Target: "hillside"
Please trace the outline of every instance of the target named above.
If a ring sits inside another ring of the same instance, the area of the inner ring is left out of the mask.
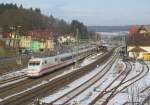
[[[0,4],[0,18],[1,16],[0,23],[0,28],[2,27],[4,32],[8,32],[11,31],[10,28],[16,26],[14,27],[21,26],[21,31],[26,31],[24,32],[31,30],[46,30],[59,33],[64,33],[75,32],[76,28],[79,28],[79,32],[83,38],[86,37],[87,33],[88,33],[87,28],[83,23],[78,21],[79,20],[74,20],[70,23],[67,23],[65,20],[56,18],[52,15],[48,16],[46,16],[42,14],[40,9],[38,8],[33,9],[33,8],[28,9],[24,8],[23,7],[22,5],[18,6],[15,4]]]
[[[128,31],[129,30],[131,26],[88,26],[88,30],[90,31],[97,32],[115,32],[124,31]]]

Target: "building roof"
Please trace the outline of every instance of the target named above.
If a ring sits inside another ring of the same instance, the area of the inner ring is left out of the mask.
[[[147,51],[139,47],[135,47],[132,49],[128,51],[130,52],[147,52]]]
[[[134,33],[132,33],[128,35],[128,43],[127,41],[128,46],[150,46],[150,26],[142,26],[137,30],[140,30],[136,33],[132,34]],[[142,28],[143,30],[147,31],[148,34],[140,34],[139,32]]]
[[[139,26],[132,26],[129,31],[129,35],[132,35],[137,33],[139,28],[137,27]]]

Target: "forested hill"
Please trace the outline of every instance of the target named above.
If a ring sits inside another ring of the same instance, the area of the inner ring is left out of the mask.
[[[74,32],[77,27],[79,28],[79,31],[81,35],[85,35],[81,37],[87,37],[85,36],[87,33],[87,27],[82,23],[76,20],[74,20],[70,23],[67,23],[65,20],[56,18],[51,15],[50,16],[46,16],[42,14],[40,9],[38,8],[32,9],[34,8],[26,9],[22,6],[23,5],[18,6],[15,4],[0,4],[0,27],[3,28],[4,31],[9,31],[11,26],[21,26],[24,31],[33,30],[50,30],[48,31],[63,33]]]
[[[116,32],[125,31],[129,31],[129,30],[131,26],[90,26],[89,25],[88,30],[96,32]]]

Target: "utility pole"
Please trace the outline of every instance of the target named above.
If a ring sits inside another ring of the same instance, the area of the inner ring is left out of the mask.
[[[59,56],[60,52],[60,42],[58,42],[57,55],[58,65],[60,62],[60,54]]]
[[[21,26],[17,26],[17,34],[15,31],[16,36],[15,34],[16,38],[16,48],[17,60],[17,64],[21,64],[20,65],[22,64],[21,60],[21,56],[19,51],[20,45],[19,47],[20,37],[20,30]]]
[[[79,29],[77,27],[76,32],[76,59],[75,68],[78,68],[79,66],[79,60],[78,62],[79,54]]]
[[[128,54],[127,47],[128,49],[127,45],[128,47],[127,42],[127,35],[125,33],[125,54],[127,58],[128,56]]]

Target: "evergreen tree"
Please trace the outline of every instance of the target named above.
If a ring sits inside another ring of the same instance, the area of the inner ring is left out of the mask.
[[[1,4],[0,5],[0,28],[1,26],[4,30],[5,31],[9,32],[10,31],[10,27],[15,26],[22,26],[22,30],[26,31],[33,30],[48,30],[53,32],[62,33],[62,34],[64,33],[75,32],[76,28],[80,29],[79,30],[80,36],[80,38],[86,38],[87,32],[88,34],[86,26],[82,23],[76,20],[74,20],[70,23],[72,24],[68,24],[65,20],[56,18],[52,15],[48,16],[44,16],[39,8],[35,8],[34,11],[32,8],[28,9],[23,8],[23,5],[20,5],[19,7],[15,4],[12,3],[8,4],[9,3],[5,4],[3,3]]]

